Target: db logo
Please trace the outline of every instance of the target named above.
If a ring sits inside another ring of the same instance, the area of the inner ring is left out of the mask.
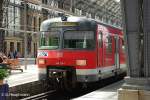
[[[38,56],[48,56],[48,53],[43,51],[42,52],[38,52]]]

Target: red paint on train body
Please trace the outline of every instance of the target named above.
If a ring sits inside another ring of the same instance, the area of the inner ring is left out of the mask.
[[[43,23],[43,27],[45,27],[44,23],[49,23],[49,25],[47,24],[47,26],[46,27],[50,27],[50,25],[51,23],[55,23],[55,30],[57,28],[57,25],[58,25],[59,28],[62,28],[59,30],[58,34],[61,34],[60,38],[62,38],[59,40],[58,35],[55,36],[55,39],[60,41],[59,41],[56,42],[63,41],[59,43],[62,43],[62,45],[59,45],[59,48],[58,49],[47,49],[47,46],[45,46],[45,44],[41,46],[43,48],[39,48],[39,50],[38,49],[37,64],[38,64],[39,69],[50,69],[52,67],[54,68],[56,66],[56,70],[58,68],[59,69],[60,68],[66,67],[70,67],[76,70],[76,76],[78,77],[78,76],[84,79],[81,81],[79,77],[79,80],[77,79],[77,81],[80,81],[83,82],[85,80],[87,81],[86,79],[89,76],[95,75],[96,77],[104,76],[100,74],[103,74],[104,73],[105,76],[105,72],[106,72],[106,75],[108,71],[110,73],[118,71],[118,69],[121,69],[123,64],[124,65],[125,63],[124,39],[123,38],[122,30],[118,28],[117,28],[94,21],[85,18],[81,19],[79,17],[75,18],[76,20],[71,20],[70,18],[69,21],[66,21],[63,23],[63,21],[61,21],[61,19],[52,19],[49,21]],[[75,47],[73,45],[77,45],[80,49],[79,49]],[[60,22],[61,23],[61,26],[59,26],[60,24],[56,24]],[[42,32],[45,31],[44,28],[43,28]],[[87,28],[86,28],[86,24],[88,23]],[[49,28],[47,28],[46,32],[48,31]],[[87,46],[90,45],[91,47],[89,48]],[[84,78],[82,76],[88,76]],[[89,79],[88,81],[90,82],[90,78]],[[75,26],[78,25],[79,27]],[[67,22],[70,24],[67,24]],[[54,29],[51,29],[51,30],[54,30]],[[80,34],[77,33],[80,32]],[[78,35],[75,35],[75,34],[78,34]],[[76,42],[76,44],[73,43]],[[91,46],[91,43],[92,43],[92,46]],[[73,32],[74,34],[71,33]],[[52,25],[54,27],[53,24]],[[70,34],[72,34],[72,36]],[[44,38],[46,38],[45,36]],[[51,40],[49,39],[49,41]],[[66,45],[67,43],[68,45]],[[86,44],[86,46],[84,44]],[[44,46],[46,47],[44,48]],[[69,48],[69,46],[71,47]],[[54,22],[57,22],[57,23]],[[66,26],[69,25],[69,26]],[[87,34],[87,35],[84,35]],[[92,41],[92,42],[89,42]],[[97,80],[97,79],[95,81]]]

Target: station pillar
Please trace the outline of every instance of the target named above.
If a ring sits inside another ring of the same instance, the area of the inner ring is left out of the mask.
[[[127,69],[128,67],[127,77],[125,77],[125,82],[122,86],[118,91],[118,100],[150,100],[150,0],[121,0],[121,3],[123,15],[123,19],[125,38],[126,43],[127,61]]]

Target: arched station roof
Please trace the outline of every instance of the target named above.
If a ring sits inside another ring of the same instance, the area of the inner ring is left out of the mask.
[[[117,0],[75,0],[74,3],[74,5],[77,9],[82,10],[83,14],[84,12],[86,16],[86,13],[90,13],[92,18],[96,18],[94,17],[97,16],[99,20],[100,20],[106,23],[115,24],[119,26],[121,26],[122,22],[122,18],[121,11],[120,2]]]

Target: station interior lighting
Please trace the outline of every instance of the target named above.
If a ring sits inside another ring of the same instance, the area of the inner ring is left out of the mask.
[[[115,0],[116,2],[120,2],[120,0]]]

